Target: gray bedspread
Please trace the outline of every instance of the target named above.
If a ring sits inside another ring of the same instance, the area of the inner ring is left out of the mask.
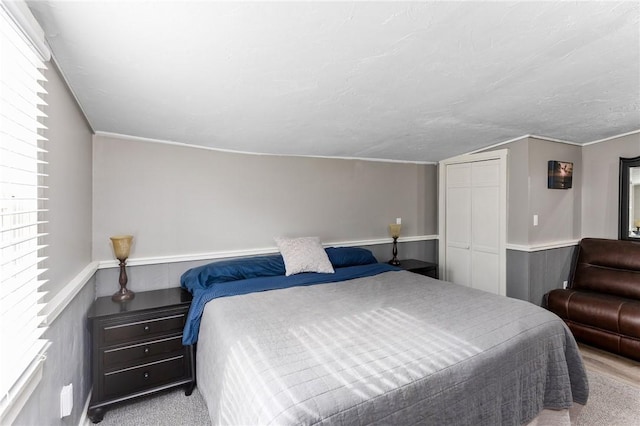
[[[343,424],[516,425],[528,423],[544,408],[561,409],[570,407],[575,402],[585,405],[588,394],[587,378],[576,343],[564,323],[552,313],[526,302],[502,297],[403,271],[343,282],[291,288],[216,299],[207,304],[202,320],[197,351],[197,385],[206,401],[213,424],[254,425]]]

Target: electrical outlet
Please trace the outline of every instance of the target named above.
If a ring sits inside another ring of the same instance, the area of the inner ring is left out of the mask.
[[[396,218],[396,224],[401,225],[401,218]]]
[[[538,226],[538,215],[536,214],[534,215],[533,216],[533,226]]]
[[[568,281],[564,280],[566,281],[563,281],[563,288],[566,289],[567,289],[568,285]]]
[[[73,405],[73,387],[72,383],[63,387],[60,394],[60,414],[61,418],[63,418],[70,415],[72,411]]]

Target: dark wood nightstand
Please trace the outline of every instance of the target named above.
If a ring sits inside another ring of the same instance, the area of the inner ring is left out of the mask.
[[[415,273],[431,277],[432,278],[438,279],[438,265],[435,263],[423,261],[415,259],[405,259],[400,261],[399,267],[405,270]]]
[[[179,288],[136,293],[134,299],[123,303],[113,302],[110,296],[98,298],[93,304],[88,314],[89,325],[92,333],[92,368],[93,390],[88,410],[88,416],[94,424],[100,422],[110,405],[177,386],[185,386],[185,395],[190,395],[195,387],[195,363],[193,346],[182,346],[182,332],[191,301],[191,294]]]

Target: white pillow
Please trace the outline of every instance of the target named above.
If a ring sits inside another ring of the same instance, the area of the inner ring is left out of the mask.
[[[281,237],[276,237],[275,241],[283,258],[287,276],[305,272],[331,273],[335,272],[326,252],[322,246],[318,237],[287,238]]]

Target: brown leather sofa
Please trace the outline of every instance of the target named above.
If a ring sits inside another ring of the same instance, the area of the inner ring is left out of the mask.
[[[578,341],[636,360],[640,360],[640,244],[630,241],[584,238],[580,243],[567,289],[555,289],[546,294],[544,300],[545,307],[559,316],[565,321]]]

